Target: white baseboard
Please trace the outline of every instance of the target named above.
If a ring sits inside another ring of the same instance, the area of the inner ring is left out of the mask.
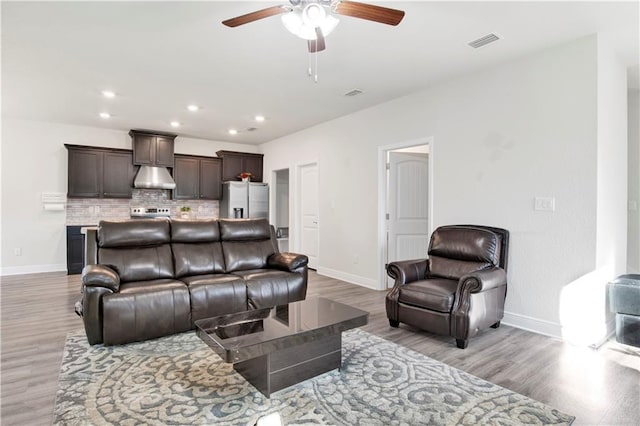
[[[37,273],[54,272],[67,271],[67,264],[51,264],[49,265],[31,265],[11,267],[6,267],[0,268],[0,276],[4,276],[17,275]]]
[[[318,267],[317,269],[317,273],[328,277],[338,279],[350,283],[358,285],[374,290],[379,290],[377,280],[368,278],[328,268]]]
[[[539,319],[509,312],[505,312],[501,323],[507,325],[540,334],[561,339],[562,339],[562,329],[561,324],[553,322]]]

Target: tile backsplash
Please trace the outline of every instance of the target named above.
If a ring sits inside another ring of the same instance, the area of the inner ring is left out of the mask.
[[[144,189],[133,189],[132,199],[107,199],[67,198],[66,225],[96,225],[99,220],[113,220],[130,219],[131,207],[170,207],[171,217],[178,217],[180,208],[188,205],[191,209],[191,217],[195,219],[214,218],[219,218],[219,202],[215,200],[173,200],[170,196],[170,191],[166,190]]]

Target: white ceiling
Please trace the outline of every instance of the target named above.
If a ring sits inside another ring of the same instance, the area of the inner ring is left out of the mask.
[[[309,61],[305,42],[288,33],[276,16],[235,28],[223,27],[222,20],[280,3],[276,1],[188,2],[2,2],[2,116],[127,130],[137,128],[170,131],[189,137],[258,144],[422,89],[439,81],[482,69],[547,47],[598,32],[611,39],[625,64],[639,68],[639,2],[425,2],[419,1],[369,2],[406,11],[405,19],[397,28],[343,16],[336,30],[327,39],[327,50],[317,55],[319,80],[316,84],[306,74]],[[478,50],[471,49],[466,43],[491,32],[499,34],[504,39]],[[114,90],[119,96],[109,101],[99,94],[104,89]],[[344,93],[356,87],[366,92],[358,97],[343,97]],[[195,114],[185,109],[192,102],[203,107]],[[253,118],[257,112],[268,117],[264,123],[254,123]],[[174,119],[184,124],[177,131],[168,125]],[[114,116],[106,121],[97,115],[106,110]],[[229,127],[241,130],[235,137],[227,133]]]

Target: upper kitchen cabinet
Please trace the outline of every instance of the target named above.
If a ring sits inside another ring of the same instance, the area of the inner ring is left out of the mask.
[[[114,152],[106,151],[103,157],[103,167],[102,194],[104,198],[131,198],[132,194],[133,182],[135,174],[135,167],[132,162],[132,152]]]
[[[244,172],[250,172],[253,176],[250,181],[259,182],[263,182],[263,154],[257,154],[221,150],[217,152],[217,156],[222,158],[222,181],[235,181],[239,180],[239,175]]]
[[[68,150],[68,197],[77,198],[131,198],[135,171],[132,161],[132,152],[128,150],[111,149],[72,145],[65,145]]]
[[[73,147],[69,145],[65,145],[68,150],[68,197],[100,198],[101,194],[103,157],[103,152],[96,150],[79,147]]]
[[[196,200],[219,200],[221,197],[221,183],[222,161],[218,158],[193,156],[175,155],[175,165],[173,171],[173,177],[177,186],[173,191],[173,199]]]
[[[132,139],[133,151],[133,164],[138,165],[165,167],[174,167],[174,143],[176,135],[155,132],[132,130],[129,133]]]
[[[200,161],[199,190],[201,199],[208,199],[217,200],[221,199],[222,193],[222,161],[217,158],[202,158]]]

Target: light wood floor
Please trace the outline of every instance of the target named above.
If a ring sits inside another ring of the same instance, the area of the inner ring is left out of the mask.
[[[415,350],[484,379],[548,404],[561,411],[577,416],[576,425],[640,425],[640,350],[610,342],[598,350],[574,347],[557,340],[503,325],[497,330],[491,329],[472,339],[467,350],[457,349],[453,339],[422,332],[404,325],[397,329],[389,328],[384,309],[384,292],[378,292],[318,275],[311,272],[308,295],[320,295],[370,311],[370,321],[365,330]],[[83,328],[81,319],[73,313],[73,305],[79,297],[79,275],[69,276],[62,273],[47,273],[2,278],[0,285],[1,309],[1,401],[0,424],[5,425],[51,425],[58,376],[66,333]]]

